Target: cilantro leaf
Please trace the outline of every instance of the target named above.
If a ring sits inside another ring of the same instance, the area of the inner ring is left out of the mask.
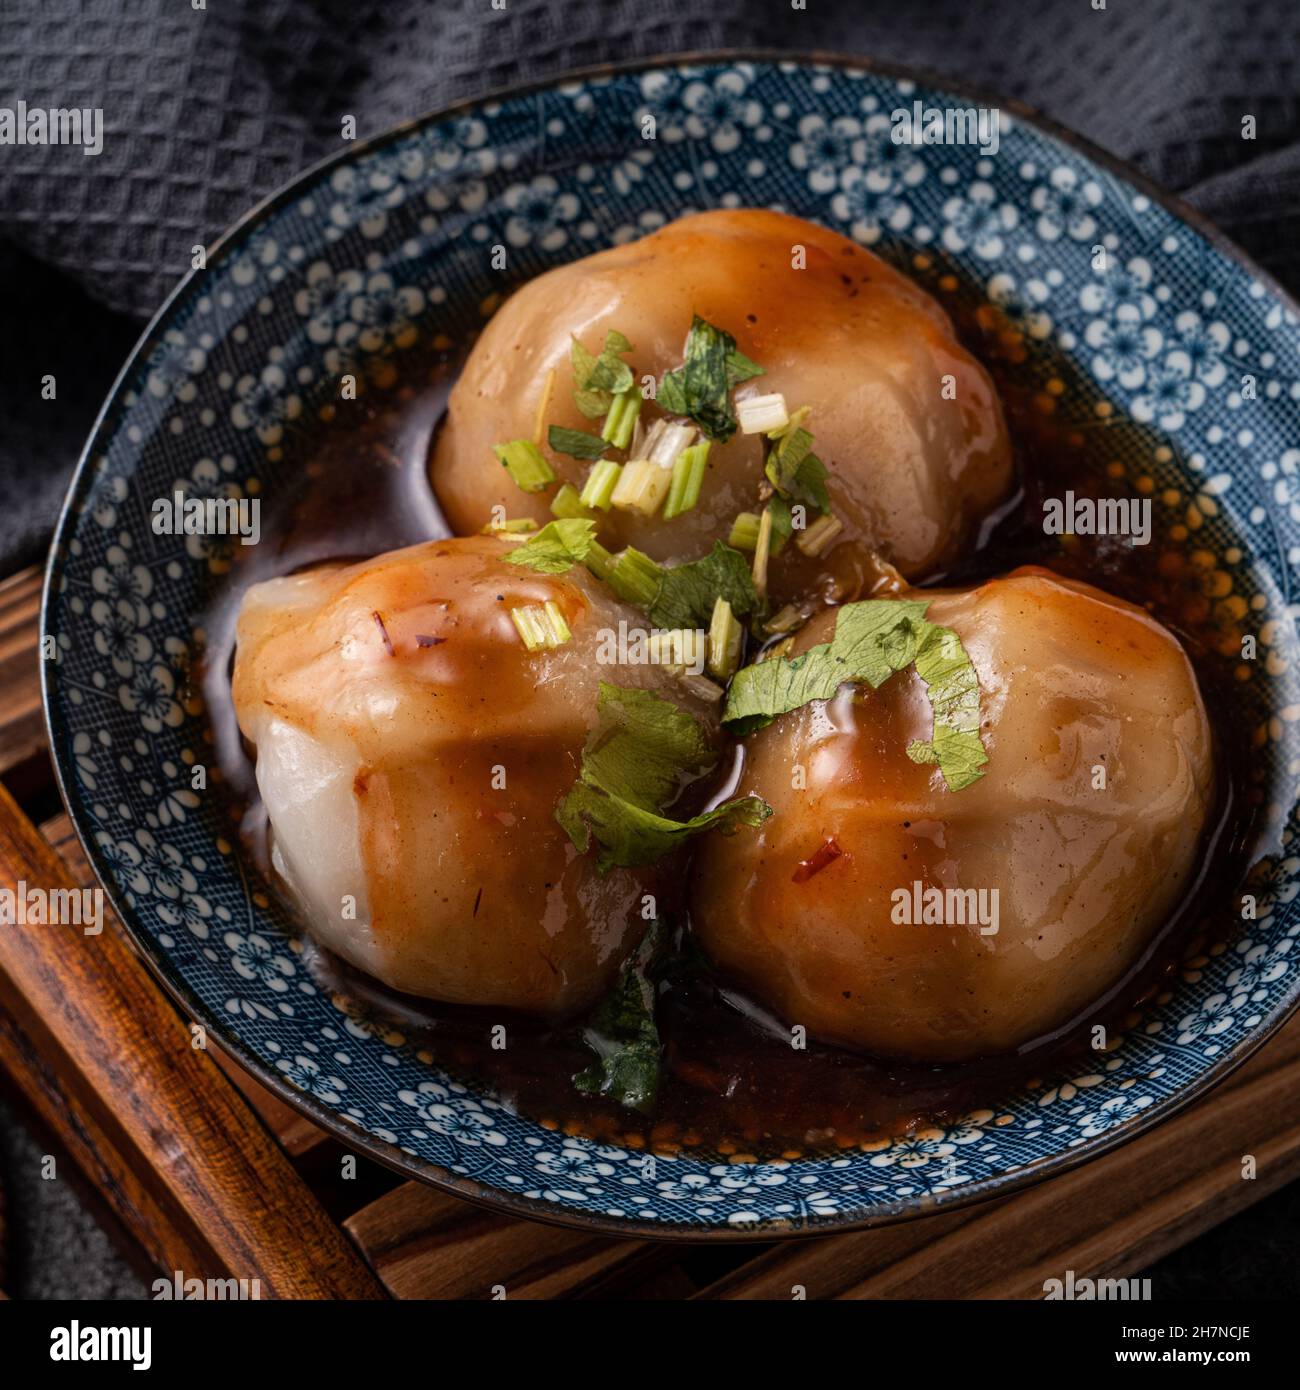
[[[593,355],[574,335],[571,339],[570,359],[575,383],[574,398],[579,410],[590,420],[607,414],[613,395],[630,389],[634,383],[630,367],[621,360],[621,354],[631,351],[632,345],[622,333],[613,330],[608,333],[600,356]]]
[[[638,947],[622,967],[614,986],[595,1008],[584,1024],[583,1041],[597,1059],[573,1077],[573,1086],[582,1093],[606,1096],[627,1108],[645,1112],[652,1110],[659,1082],[661,1044],[654,1014],[656,988],[650,977],[652,961],[661,952],[663,933],[660,919],[651,922]]]
[[[650,691],[601,683],[598,701],[599,724],[586,741],[579,779],[556,809],[556,819],[580,852],[586,852],[594,839],[601,848],[597,866],[603,872],[613,865],[629,867],[653,862],[712,826],[731,831],[741,824],[755,826],[771,814],[771,808],[758,797],[737,798],[683,822],[661,813],[677,794],[684,778],[711,768],[717,758],[699,723],[687,712]]]
[[[606,442],[599,437],[582,431],[551,425],[548,431],[548,444],[553,451],[581,459],[594,460],[598,458],[605,452]]]
[[[769,499],[766,510],[771,513],[772,525],[770,543],[770,554],[774,556],[779,555],[794,532],[792,509],[788,501],[777,492]]]
[[[788,486],[790,496],[824,514],[831,512],[830,498],[826,487],[827,469],[822,460],[815,454],[810,453],[803,459]]]
[[[683,377],[680,371],[665,373],[656,390],[655,399],[658,405],[668,414],[686,416],[691,415]]]
[[[877,689],[894,673],[914,663],[926,688],[933,715],[933,738],[913,741],[906,749],[909,759],[919,764],[937,764],[949,791],[960,791],[983,776],[988,757],[980,736],[980,690],[977,673],[955,630],[925,621],[928,600],[869,600],[840,607],[832,642],[818,645],[790,661],[783,657],[761,661],[739,671],[730,685],[721,722],[739,737],[763,727],[776,717],[816,700],[830,699],[842,683],[862,681]]]
[[[749,563],[744,555],[718,540],[709,555],[699,560],[665,569],[657,595],[648,608],[648,615],[655,626],[670,629],[706,626],[711,619],[717,597],[726,599],[737,616],[749,615],[758,605]]]
[[[656,390],[656,401],[665,412],[690,418],[708,438],[726,442],[739,426],[730,401],[730,391],[735,384],[763,373],[763,369],[739,352],[732,336],[695,315],[686,342],[683,367],[665,373]]]
[[[871,600],[844,605],[838,611],[833,641],[815,646],[792,660],[780,657],[758,662],[739,671],[730,685],[721,722],[735,734],[744,735],[764,726],[777,716],[817,700],[830,699],[844,682],[864,681],[875,688],[914,660],[928,626],[923,619],[929,601],[905,600]]]
[[[765,467],[766,476],[779,493],[825,513],[830,511],[830,502],[825,483],[827,472],[825,465],[812,450],[813,436],[802,427],[789,431],[778,440],[769,452]]]
[[[733,346],[728,352],[726,361],[728,384],[732,387],[752,378],[765,374],[765,369],[750,359]]]
[[[915,763],[937,763],[949,791],[958,791],[978,780],[988,759],[980,737],[980,689],[976,672],[956,632],[947,627],[929,626],[915,661],[917,671],[927,687],[927,695],[933,711],[933,731],[931,741],[912,741],[906,752]]]
[[[545,573],[558,574],[567,572],[573,565],[586,559],[596,539],[596,523],[590,520],[571,518],[551,521],[525,542],[508,553],[504,558],[507,563],[523,566]]]

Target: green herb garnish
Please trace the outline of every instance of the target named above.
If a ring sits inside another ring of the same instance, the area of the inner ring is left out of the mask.
[[[927,686],[927,695],[933,711],[933,734],[930,741],[912,741],[905,750],[913,762],[938,764],[948,790],[958,791],[978,780],[988,759],[980,737],[980,690],[977,674],[957,634],[950,628],[927,625],[928,630],[915,659],[916,670]]]
[[[708,438],[726,442],[735,432],[738,422],[732,407],[730,392],[735,385],[763,373],[763,369],[736,349],[734,337],[695,315],[687,338],[683,366],[679,369],[665,373],[658,386],[655,399],[663,411],[692,419]]]
[[[721,722],[734,734],[742,736],[767,725],[779,715],[818,700],[829,700],[844,682],[863,682],[877,689],[892,675],[915,662],[934,712],[934,735],[930,741],[914,741],[906,750],[914,762],[937,764],[949,790],[958,791],[979,779],[988,760],[979,736],[979,679],[955,631],[925,621],[929,600],[866,600],[839,608],[832,642],[820,644],[792,659],[783,656],[759,661],[737,672],[729,688]]]
[[[663,512],[664,519],[671,519],[693,509],[699,501],[711,443],[707,440],[702,441],[683,450],[674,463],[671,482]]]
[[[507,443],[494,446],[494,452],[517,485],[526,492],[540,492],[556,480],[556,475],[538,446],[531,439],[518,439]]]
[[[736,734],[747,734],[770,723],[773,718],[817,700],[830,699],[844,682],[864,681],[876,689],[892,674],[914,662],[928,625],[923,620],[929,601],[903,600],[870,600],[845,605],[838,610],[833,641],[816,646],[792,660],[783,658],[755,663],[738,672],[729,690],[722,722]]]
[[[739,514],[733,523],[728,538],[728,543],[733,549],[753,553],[756,546],[762,518],[757,513],[745,512]]]
[[[612,503],[612,497],[622,474],[622,466],[613,460],[602,459],[595,463],[586,480],[580,494],[580,503],[587,507],[608,512]]]
[[[627,547],[616,556],[604,577],[618,596],[626,602],[648,608],[655,600],[663,583],[664,569],[648,556],[633,547]]]
[[[599,437],[582,431],[551,425],[548,430],[548,444],[553,451],[584,460],[594,460],[600,458],[606,447],[606,442]]]
[[[603,350],[599,356],[592,355],[576,337],[572,338],[570,356],[575,385],[574,400],[582,414],[589,419],[596,419],[607,414],[615,396],[630,390],[634,384],[631,368],[621,360],[621,354],[630,351],[632,346],[625,336],[615,330],[606,334]]]
[[[602,1095],[627,1108],[643,1112],[652,1111],[659,1081],[661,1045],[655,1018],[656,987],[651,975],[653,962],[662,949],[664,933],[659,919],[652,920],[638,947],[621,968],[615,985],[588,1017],[583,1028],[583,1042],[596,1056],[596,1060],[572,1078],[575,1089],[586,1094]]]
[[[724,598],[737,616],[747,616],[759,607],[749,564],[743,554],[718,540],[709,555],[699,560],[663,569],[659,589],[648,607],[648,614],[655,627],[673,628],[700,627],[709,625],[717,598]]]
[[[717,757],[701,726],[692,715],[651,691],[600,683],[597,727],[586,740],[579,779],[556,809],[556,819],[580,852],[587,852],[593,839],[600,847],[597,867],[603,872],[612,866],[630,867],[652,863],[704,830],[716,827],[725,831],[759,824],[771,814],[771,807],[755,796],[736,798],[683,822],[664,815],[664,809],[677,796],[684,779],[712,768]]]
[[[523,644],[530,653],[559,646],[571,640],[572,635],[562,611],[554,600],[549,600],[542,604],[524,605],[510,609],[510,617]]]
[[[633,387],[615,396],[612,401],[601,432],[601,438],[615,448],[622,450],[627,449],[631,443],[643,401],[640,391]]]
[[[726,599],[735,615],[746,616],[760,607],[747,560],[740,552],[718,540],[710,554],[700,560],[670,567],[662,566],[631,546],[612,558],[596,544],[587,557],[589,568],[610,584],[619,597],[646,610],[656,628],[674,629],[697,628],[709,624],[718,598]]]
[[[780,554],[793,533],[793,519],[791,506],[787,500],[778,493],[769,498],[767,509],[771,514],[772,519],[771,526],[770,553],[774,556]]]
[[[562,519],[570,519],[579,518],[592,519],[590,509],[584,506],[578,489],[569,483],[564,483],[551,500],[551,510],[553,515]]]
[[[830,501],[825,484],[827,473],[824,463],[812,451],[813,437],[807,430],[797,427],[781,436],[769,451],[765,466],[766,476],[781,495],[814,508],[821,513],[830,511]]]
[[[707,662],[709,673],[725,683],[732,677],[738,668],[744,640],[744,631],[735,617],[728,601],[723,598],[717,598],[709,626]]]
[[[596,527],[594,521],[578,518],[552,521],[504,557],[507,563],[528,567],[543,573],[558,574],[567,572],[574,564],[585,561],[595,541]]]

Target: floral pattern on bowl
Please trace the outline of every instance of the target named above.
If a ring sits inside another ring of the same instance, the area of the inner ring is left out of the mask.
[[[619,70],[460,107],[356,148],[302,178],[234,230],[166,304],[125,370],[89,443],[66,507],[51,562],[43,627],[59,647],[45,674],[52,747],[75,825],[129,930],[187,1011],[262,1079],[349,1142],[400,1168],[518,1212],[662,1235],[767,1234],[885,1220],[1023,1183],[1128,1137],[1209,1086],[1296,1003],[1300,872],[1291,815],[1297,699],[1293,591],[1300,566],[1300,340],[1294,308],[1235,253],[1075,141],[1005,108],[996,156],[972,146],[893,144],[890,112],[918,101],[940,110],[969,101],[884,71],[808,62],[717,60]],[[491,252],[505,247],[510,284],[703,207],[769,205],[820,221],[873,248],[936,292],[974,295],[1023,382],[1078,431],[1104,429],[1107,467],[1159,501],[1159,526],[1189,547],[1209,599],[1260,644],[1240,705],[1279,790],[1272,812],[1280,844],[1257,916],[1236,939],[1205,946],[1095,1070],[996,1098],[958,1124],[823,1157],[756,1163],[744,1156],[597,1144],[549,1130],[451,1077],[393,1027],[322,991],[304,968],[292,924],[230,835],[216,798],[190,789],[189,768],[205,760],[205,712],[186,687],[203,610],[232,562],[228,538],[154,536],[148,500],[173,493],[266,498],[312,452],[346,372],[378,397],[415,378],[431,353],[464,350],[503,291]]]

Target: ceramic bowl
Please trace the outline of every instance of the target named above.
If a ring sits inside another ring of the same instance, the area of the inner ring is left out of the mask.
[[[130,934],[182,1008],[263,1083],[347,1143],[406,1173],[512,1212],[638,1235],[754,1238],[877,1223],[1003,1193],[1113,1148],[1208,1090],[1283,1021],[1297,1000],[1300,862],[1291,847],[1297,664],[1291,602],[1300,556],[1300,342],[1295,305],[1238,251],[1191,213],[1066,132],[1003,102],[998,144],[894,144],[891,114],[917,104],[942,112],[989,104],[932,80],[858,64],[745,55],[657,61],[465,103],[344,151],[257,208],[183,281],[143,336],[106,403],[71,486],[50,563],[42,630],[58,639],[58,659],[44,664],[49,735],[67,805],[92,863]],[[1186,957],[1169,987],[1087,1074],[1047,1076],[1019,1093],[994,1095],[960,1122],[880,1146],[785,1162],[752,1163],[694,1150],[667,1156],[564,1137],[455,1079],[393,1026],[319,987],[305,968],[292,923],[237,842],[221,794],[193,792],[189,768],[210,758],[208,714],[186,684],[206,609],[229,575],[226,541],[154,535],[149,504],[175,490],[273,498],[318,447],[345,371],[378,400],[426,372],[430,352],[463,352],[509,284],[704,208],[746,205],[777,207],[830,226],[883,255],[940,297],[971,296],[996,327],[988,338],[1030,398],[1094,441],[1099,463],[1157,500],[1157,524],[1191,547],[1207,600],[1246,625],[1259,644],[1239,701],[1270,783],[1278,850],[1268,864],[1257,917],[1224,942]],[[491,269],[491,247],[507,247],[509,274]]]

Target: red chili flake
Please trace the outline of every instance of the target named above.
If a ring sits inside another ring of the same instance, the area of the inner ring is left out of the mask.
[[[378,611],[373,611],[372,616],[379,630],[385,647],[389,656],[394,656],[395,652],[393,644],[382,617]]]
[[[828,838],[818,850],[809,859],[801,860],[791,878],[794,883],[803,883],[810,879],[844,853],[834,838]]]
[[[417,634],[415,640],[417,647],[424,648],[429,648],[444,643],[447,639],[442,637],[424,634]]]

